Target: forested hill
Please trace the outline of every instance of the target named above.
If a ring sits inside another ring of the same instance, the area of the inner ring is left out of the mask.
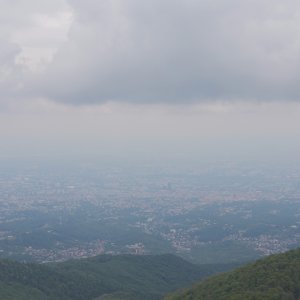
[[[48,300],[57,299],[71,300],[82,299],[86,300],[93,299],[128,299],[132,300],[137,299],[162,299],[165,294],[183,287],[190,285],[204,277],[231,267],[232,266],[212,265],[208,265],[196,266],[174,255],[142,256],[133,256],[129,255],[115,256],[103,255],[97,257],[52,264],[24,264],[16,262],[4,260],[0,261],[0,299],[10,300],[29,299],[33,300],[42,299]]]
[[[287,300],[296,300],[300,299],[300,248],[281,254],[273,255],[233,271],[215,276],[205,280],[199,284],[192,288],[177,294],[172,295],[166,298],[168,300],[194,300],[198,299],[213,300],[238,300],[242,299],[245,300],[249,299],[262,300],[274,300],[278,299]]]

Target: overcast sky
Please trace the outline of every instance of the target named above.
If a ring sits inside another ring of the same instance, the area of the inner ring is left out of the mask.
[[[87,157],[138,157],[172,158],[249,159],[291,159],[300,156],[300,2],[295,0],[150,0],[41,0],[0,0],[0,157]]]

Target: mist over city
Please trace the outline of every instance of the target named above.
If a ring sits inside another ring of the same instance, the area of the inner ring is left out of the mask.
[[[298,299],[300,283],[293,278],[293,291],[272,282],[259,286],[238,289],[236,294],[202,292],[206,277],[230,271],[236,281],[225,280],[223,286],[239,286],[239,268],[246,268],[244,274],[252,274],[250,263],[257,261],[270,267],[273,257],[289,261],[300,251],[300,5],[297,1],[177,0],[144,1],[130,0],[74,0],[12,1],[0,0],[0,300],[26,299],[21,295],[30,295],[30,299],[252,299]],[[200,283],[198,292],[166,296],[196,283]],[[299,271],[299,264],[290,262],[287,266],[295,265],[295,270],[287,269],[286,278]],[[263,278],[274,278],[269,274],[263,274]],[[272,267],[276,276],[281,272]]]

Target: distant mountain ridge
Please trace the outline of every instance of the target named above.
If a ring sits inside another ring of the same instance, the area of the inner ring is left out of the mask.
[[[102,255],[88,259],[74,260],[61,263],[41,264],[25,264],[17,262],[5,260],[0,260],[0,299],[11,300],[63,300],[87,300],[91,299],[100,300],[126,299],[130,300],[139,299],[162,299],[164,295],[175,290],[191,284],[209,275],[234,267],[230,265],[194,265],[176,256],[167,254],[166,255],[148,256],[144,256],[122,255],[118,256]]]
[[[289,251],[285,253],[270,256],[248,265],[235,270],[206,279],[195,286],[191,288],[173,295],[167,296],[165,300],[242,300],[300,300],[300,248],[298,249]]]

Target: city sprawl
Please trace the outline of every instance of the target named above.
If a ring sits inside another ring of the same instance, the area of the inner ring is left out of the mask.
[[[115,167],[102,164],[62,165],[47,166],[36,163],[28,164],[17,168],[7,164],[2,168],[0,175],[0,257],[39,262],[60,261],[76,258],[83,258],[105,253],[115,254],[128,253],[137,255],[163,253],[174,253],[195,262],[204,263],[230,263],[246,261],[265,255],[285,251],[300,245],[300,171],[292,167],[287,168],[271,167],[267,165],[235,164],[221,162],[217,163],[193,165],[182,167],[165,164]]]

